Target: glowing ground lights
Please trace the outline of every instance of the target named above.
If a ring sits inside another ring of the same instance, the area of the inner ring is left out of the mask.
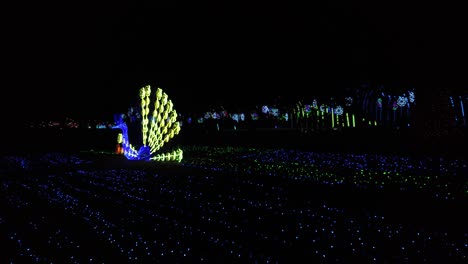
[[[12,263],[203,263],[218,263],[220,259],[227,263],[288,263],[292,262],[330,263],[468,263],[468,233],[464,214],[468,187],[466,180],[466,158],[457,159],[436,155],[409,156],[389,154],[335,153],[229,146],[184,146],[186,156],[179,166],[169,166],[165,169],[149,170],[142,166],[116,168],[114,163],[103,164],[99,156],[49,152],[0,155],[2,165],[0,225],[3,232],[1,238],[5,249],[0,257]]]
[[[148,85],[140,89],[141,109],[141,113],[142,119],[141,123],[142,143],[138,150],[130,143],[128,135],[128,129],[127,125],[121,118],[117,121],[117,125],[113,128],[122,130],[121,136],[119,133],[117,141],[122,144],[122,152],[129,160],[164,161],[181,161],[183,153],[181,149],[177,149],[166,153],[157,153],[163,146],[167,142],[180,132],[180,124],[177,120],[177,113],[173,106],[172,102],[161,88],[157,88],[155,96],[154,109],[149,117],[151,100],[150,101],[151,87]]]

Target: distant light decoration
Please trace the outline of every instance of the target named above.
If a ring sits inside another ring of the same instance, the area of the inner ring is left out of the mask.
[[[251,119],[255,121],[259,119],[258,114],[256,112],[252,112],[251,115]]]
[[[207,112],[204,114],[204,118],[207,119],[213,118],[212,117],[212,113],[211,112]]]
[[[311,107],[316,110],[318,109],[318,106],[317,101],[315,98],[312,102],[312,106]]]
[[[265,106],[262,106],[262,113],[267,114],[269,113],[269,109],[267,105],[263,105]]]
[[[239,116],[239,117],[241,121],[245,121],[245,114],[243,113],[242,112]]]
[[[192,118],[190,117],[187,118],[187,123],[190,124],[192,123]]]
[[[377,101],[377,107],[382,108],[382,98],[378,98]]]
[[[452,108],[456,107],[455,106],[454,101],[452,96],[449,96],[450,103]]]
[[[334,109],[332,107],[331,110],[332,115],[331,116],[332,128],[336,127],[335,126],[334,115],[335,117],[334,113]]]
[[[173,104],[166,93],[160,88],[156,90],[154,106],[152,114],[148,117],[150,113],[150,103],[151,87],[148,85],[140,89],[141,109],[141,119],[142,145],[138,150],[130,143],[128,135],[128,127],[122,118],[116,121],[117,125],[112,128],[117,129],[121,129],[122,133],[122,143],[123,153],[127,159],[132,160],[159,161],[176,161],[181,162],[183,154],[182,149],[178,149],[165,153],[158,153],[159,150],[176,135],[179,134],[181,128],[180,124],[177,120],[177,112],[173,108]]]
[[[284,120],[287,121],[289,120],[289,116],[288,113],[284,113],[283,116]]]
[[[403,107],[407,105],[408,103],[408,98],[404,96],[399,96],[397,102],[398,106]]]
[[[234,114],[230,117],[235,121],[238,122],[239,120],[239,115],[238,114]]]
[[[342,106],[338,106],[334,109],[334,113],[339,116],[343,114],[343,110]]]
[[[464,122],[465,125],[465,118],[464,105],[463,101],[462,96],[459,96],[461,109],[462,115]]]
[[[327,109],[326,105],[323,104],[319,106],[321,107],[319,108],[321,112],[325,112]]]
[[[351,106],[353,102],[353,98],[349,96],[347,97],[345,97],[345,106]]]
[[[394,101],[392,106],[392,110],[397,110],[398,108],[398,106],[397,101]]]
[[[220,119],[221,117],[221,115],[219,113],[215,112],[212,113],[212,118],[215,119]]]
[[[197,119],[197,122],[200,124],[204,123],[204,120],[206,120],[202,117],[201,117]]]
[[[225,118],[229,116],[228,111],[225,110],[221,112],[222,117],[223,117]]]
[[[415,95],[413,91],[409,91],[409,101],[410,103],[414,103],[415,101]]]
[[[311,105],[305,105],[305,111],[306,113],[310,113],[312,110]]]
[[[275,117],[278,117],[279,115],[279,109],[277,108],[270,108],[270,114]]]

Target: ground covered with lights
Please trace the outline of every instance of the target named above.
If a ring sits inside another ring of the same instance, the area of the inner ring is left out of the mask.
[[[172,162],[152,163],[127,161],[123,156],[83,152],[74,154],[57,152],[26,154],[5,154],[0,159],[0,221],[1,263],[111,263],[124,262],[147,263],[289,263],[293,260],[348,263],[468,263],[468,218],[465,213],[468,203],[468,160],[457,158],[335,152],[315,152],[293,149],[197,146],[183,147],[184,157],[181,163]]]

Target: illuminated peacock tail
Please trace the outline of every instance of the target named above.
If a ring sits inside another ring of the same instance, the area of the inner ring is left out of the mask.
[[[128,135],[128,129],[127,124],[120,119],[114,128],[118,128],[122,130],[121,136],[119,133],[118,141],[122,146],[123,153],[128,159],[133,160],[178,161],[179,163],[182,159],[183,153],[180,149],[165,153],[157,153],[163,146],[167,142],[180,132],[180,125],[177,119],[177,113],[173,106],[172,102],[161,88],[157,88],[153,110],[150,116],[150,103],[151,87],[148,85],[140,89],[141,109],[141,115],[142,119],[141,123],[142,141],[142,146],[138,150],[129,142]]]

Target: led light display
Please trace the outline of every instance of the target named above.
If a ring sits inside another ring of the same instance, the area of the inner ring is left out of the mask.
[[[397,102],[398,106],[402,107],[406,106],[408,102],[408,98],[405,96],[399,96]]]
[[[279,109],[277,108],[270,108],[270,114],[275,117],[278,117],[280,113],[279,114]]]
[[[234,114],[230,117],[235,121],[238,122],[239,120],[239,115],[238,114]]]
[[[315,99],[313,99],[312,104],[312,108],[316,110],[318,109],[317,100]]]
[[[377,107],[382,108],[382,98],[378,98],[377,101]]]
[[[321,106],[320,104],[320,111],[323,112],[327,110],[327,109],[326,105],[322,104]]]
[[[251,119],[255,121],[259,119],[259,117],[257,113],[258,112],[251,112]]]
[[[128,127],[121,117],[113,128],[122,130],[122,134],[118,136],[118,143],[121,141],[123,153],[128,160],[143,160],[148,161],[152,160],[159,161],[182,161],[183,151],[180,149],[165,153],[158,152],[163,146],[167,142],[180,132],[180,124],[177,120],[177,113],[173,106],[172,102],[161,88],[157,88],[152,112],[150,114],[150,103],[151,87],[148,85],[140,89],[141,109],[141,123],[142,145],[138,149],[130,143],[128,135]]]
[[[413,91],[409,91],[409,99],[410,103],[414,103],[415,101],[415,95]]]
[[[342,106],[338,106],[334,109],[334,113],[339,116],[343,114],[343,110]]]

